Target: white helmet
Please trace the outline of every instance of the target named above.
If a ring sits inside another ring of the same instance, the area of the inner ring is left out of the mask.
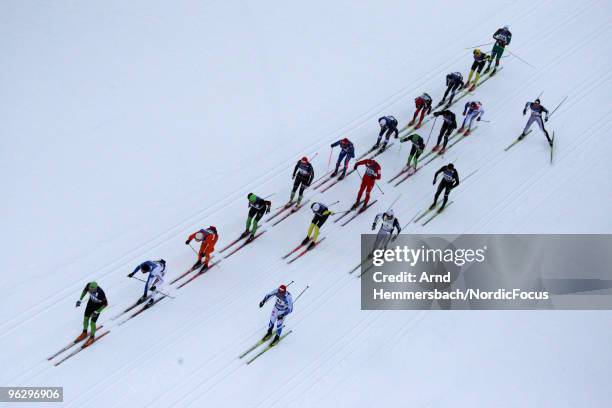
[[[509,31],[509,26],[508,25],[504,25],[503,28],[504,29]]]
[[[195,235],[195,240],[198,242],[200,242],[204,240],[204,234],[201,232],[197,232]]]
[[[312,210],[315,212],[319,212],[321,208],[321,205],[318,203],[314,203],[312,206]]]
[[[384,118],[384,117],[379,120],[379,125],[381,126],[385,126],[387,121],[386,118]]]
[[[394,217],[394,213],[392,209],[388,209],[385,213],[385,216],[387,216],[387,218],[392,218]]]

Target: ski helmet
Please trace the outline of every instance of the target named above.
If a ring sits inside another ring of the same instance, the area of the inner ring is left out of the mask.
[[[426,100],[427,99],[431,100],[431,98],[429,94],[428,93],[424,93],[423,96]]]
[[[534,103],[539,105],[541,103],[539,98],[535,100]]]
[[[217,235],[217,231],[216,227],[211,225],[212,226],[209,226],[208,230],[209,230],[216,235]]]
[[[202,242],[204,239],[204,233],[202,232],[197,232],[195,235],[195,240],[198,242]]]
[[[472,101],[470,104],[470,108],[473,109],[477,109],[478,105],[476,101]]]
[[[279,286],[277,293],[284,295],[287,291],[287,289],[286,285],[283,284]]]
[[[387,121],[388,120],[384,117],[379,120],[379,125],[381,126],[385,126]]]
[[[318,203],[316,202],[312,204],[311,209],[315,212],[319,212],[321,208],[321,205]]]
[[[247,197],[248,197],[249,202],[253,203],[257,200],[257,196],[255,194],[251,193],[249,193]]]
[[[393,218],[394,217],[394,213],[392,209],[388,209],[385,213],[384,215],[389,219]]]
[[[97,282],[93,281],[91,282],[90,282],[88,286],[88,290],[91,292],[95,291],[98,287],[98,286]]]
[[[477,48],[478,49],[475,49],[473,53],[475,54],[473,55],[478,55],[482,54],[482,51],[481,50]]]
[[[307,157],[305,156],[301,158],[300,161],[304,163],[308,163],[309,161]]]
[[[142,273],[146,273],[150,271],[151,269],[151,267],[149,263],[143,263],[140,268]]]
[[[343,138],[341,141],[341,145],[345,146],[349,144],[349,139],[347,138]]]
[[[449,167],[447,168],[454,169],[454,167],[453,163],[450,163],[446,166]]]
[[[505,30],[509,31],[509,26],[508,25],[504,25],[503,28]]]

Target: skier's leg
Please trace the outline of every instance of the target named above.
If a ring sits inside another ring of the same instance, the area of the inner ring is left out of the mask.
[[[294,180],[294,181],[290,197],[290,202],[292,202],[294,198],[296,192],[300,184],[300,179],[298,175]]]
[[[478,64],[478,62],[474,61],[470,69],[470,70],[466,84],[466,85],[470,83],[475,70],[477,68]]]
[[[383,249],[384,243],[384,236],[383,238],[384,233],[382,229],[378,231],[374,244],[373,250]]]
[[[448,85],[446,89],[441,102],[444,102],[447,96],[451,90],[451,88],[454,86],[451,84],[449,85]]]
[[[258,211],[253,220],[253,227],[251,232],[253,236],[256,234],[258,226],[258,223],[261,219],[265,213],[265,208],[259,211]]]
[[[530,116],[527,122],[521,135],[522,136],[526,135],[534,120],[534,115]]]
[[[283,327],[284,317],[280,317],[282,318],[277,318],[276,325],[276,336],[280,337]]]
[[[417,107],[414,113],[412,120],[409,124],[410,125],[414,124],[415,121],[418,114],[421,109],[420,107]]]
[[[483,61],[479,63],[476,70],[476,74],[474,82],[474,84],[478,84],[478,83],[480,76],[485,64],[485,61]]]
[[[336,175],[338,171],[340,164],[345,157],[346,155],[346,151],[345,153],[342,149],[341,152],[339,154],[335,168],[335,170],[332,174],[332,176]]]
[[[542,118],[538,116],[536,119],[538,125],[541,130],[545,135],[546,137],[549,142],[549,144],[551,140],[547,131],[544,126],[544,124]]]
[[[310,225],[308,229],[307,236],[309,239],[315,226],[314,222],[316,222],[313,220]],[[316,215],[315,218],[316,220]]]
[[[366,207],[369,201],[371,192],[372,189],[374,184],[374,180],[368,177],[369,180],[367,182],[366,189],[366,193],[364,202],[363,206]]]
[[[418,124],[420,126],[422,122],[426,112],[426,110],[424,107],[421,111],[421,112]]]
[[[304,185],[304,180],[300,179],[300,184],[301,184],[297,201],[297,204],[298,206],[301,202],[303,198],[303,194],[306,187],[305,183]]]
[[[445,186],[443,181],[439,183],[437,190],[435,194],[433,205],[434,206],[436,204],[440,194]]]
[[[446,206],[448,199],[449,194],[451,189],[451,183],[445,182],[444,182],[440,184],[444,184],[444,189],[445,189],[443,202],[440,208],[441,211]]]
[[[275,321],[276,323],[277,317],[277,310],[278,309],[274,308],[273,309],[270,316],[269,324],[268,328],[270,332],[274,326]]]
[[[360,187],[356,201],[358,204],[361,199],[362,194],[366,187],[366,180],[367,179],[363,178]]]

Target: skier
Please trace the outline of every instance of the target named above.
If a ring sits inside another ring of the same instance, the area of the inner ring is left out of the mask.
[[[311,210],[313,211],[314,215],[308,230],[307,237],[302,241],[302,245],[306,245],[311,238],[311,235],[314,230],[314,235],[312,236],[312,240],[309,245],[308,249],[312,249],[316,244],[317,239],[319,234],[319,230],[327,220],[330,215],[335,214],[329,210],[327,206],[318,202],[316,202],[311,205]]]
[[[148,302],[147,306],[152,305],[160,295],[158,289],[162,287],[164,283],[163,277],[165,276],[166,261],[162,259],[155,261],[148,260],[138,265],[130,274],[126,275],[131,278],[140,270],[144,274],[149,273],[145,283],[144,292],[142,296],[137,303],[143,303],[149,296]],[[150,298],[149,295],[149,290],[151,293]]]
[[[293,308],[293,299],[291,294],[287,290],[286,285],[280,285],[279,288],[274,290],[267,294],[259,304],[261,309],[270,297],[276,296],[276,303],[271,313],[268,330],[266,334],[262,339],[264,341],[271,337],[275,321],[276,323],[276,334],[273,340],[270,344],[273,345],[279,341],[283,326],[284,318],[292,312]]]
[[[373,150],[379,147],[383,135],[385,135],[385,139],[380,150],[381,152],[385,150],[387,146],[390,137],[393,133],[395,138],[398,138],[399,133],[397,128],[398,124],[397,119],[392,116],[385,116],[378,119],[380,130],[376,143],[371,150]]]
[[[465,104],[463,114],[465,117],[462,123],[461,127],[458,131],[458,133],[462,133],[465,128],[464,136],[468,136],[470,133],[471,126],[474,119],[480,121],[484,113],[481,102],[477,101],[473,101]],[[465,129],[466,123],[467,121],[467,129]]]
[[[418,159],[423,152],[425,148],[425,144],[423,139],[419,134],[414,133],[407,136],[402,137],[400,140],[401,143],[408,141],[412,143],[411,151],[410,152],[406,166],[409,171],[412,167],[414,172],[417,170]],[[411,166],[411,161],[413,163]]]
[[[437,106],[441,106],[445,101],[450,92],[450,98],[448,104],[449,107],[452,104],[455,94],[458,89],[460,90],[464,88],[465,84],[462,77],[461,73],[457,72],[453,72],[446,76],[446,82],[447,88],[442,99]]]
[[[432,204],[429,208],[430,211],[435,208],[440,193],[444,190],[444,197],[443,202],[441,206],[438,210],[438,212],[442,212],[447,203],[449,194],[451,190],[459,185],[459,178],[458,173],[451,162],[449,164],[441,167],[435,174],[434,179],[432,184],[436,185],[435,184],[439,173],[443,173],[442,179],[439,185]]]
[[[393,209],[389,209],[384,213],[377,214],[372,225],[372,230],[374,231],[376,227],[379,220],[382,220],[381,226],[378,232],[375,242],[374,246],[374,250],[379,249],[387,249],[387,246],[391,239],[393,233],[396,228],[397,230],[397,235],[401,234],[401,229],[399,221],[394,215]]]
[[[448,138],[452,131],[457,128],[456,117],[454,113],[447,109],[442,111],[436,112],[433,115],[437,117],[441,115],[444,121],[440,130],[436,145],[432,149],[433,152],[439,151],[439,154],[443,154],[446,150],[446,146],[448,141]],[[444,141],[442,146],[439,145],[441,141],[444,136]]]
[[[422,123],[424,116],[430,114],[432,109],[432,99],[429,94],[425,93],[415,99],[415,105],[416,109],[412,119],[408,124],[408,126],[414,125],[417,117],[420,111],[420,117],[418,122],[415,126],[415,129],[419,129]]]
[[[253,241],[258,227],[258,223],[265,213],[269,213],[271,206],[271,201],[265,200],[259,197],[252,193],[249,193],[247,196],[249,203],[249,210],[246,225],[245,231],[241,234],[241,238],[243,238],[250,234],[246,241],[247,243]],[[250,232],[251,225],[252,223],[252,229]]]
[[[202,259],[205,258],[203,270],[208,268],[211,255],[214,250],[215,245],[218,240],[218,234],[215,226],[210,226],[206,229],[202,229],[190,235],[184,244],[189,245],[192,240],[194,240],[201,243],[199,249],[197,262],[193,265],[192,269],[195,269],[202,265]]]
[[[491,62],[491,56],[484,53],[479,49],[475,49],[473,52],[474,61],[471,67],[466,84],[466,85],[470,84],[474,72],[476,72],[474,81],[469,89],[471,91],[473,91],[477,85],[482,71],[487,61]]]
[[[544,122],[548,122],[548,111],[545,107],[541,105],[540,100],[541,99],[537,99],[533,102],[527,102],[525,106],[523,111],[523,115],[526,115],[527,111],[527,107],[531,109],[531,114],[524,129],[518,139],[518,140],[522,140],[533,123],[536,122],[544,133],[547,139],[550,146],[552,147],[552,141],[547,131],[544,126],[542,119],[542,113],[545,113]]]
[[[512,34],[509,30],[509,28],[507,25],[502,28],[498,29],[494,34],[492,38],[496,40],[491,53],[491,58],[485,71],[483,72],[487,73],[490,70],[493,58],[497,59],[496,60],[495,67],[490,75],[494,75],[499,65],[502,56],[506,46],[510,44],[512,36]]]
[[[330,175],[333,177],[337,175],[340,164],[343,159],[345,160],[343,169],[341,174],[339,178],[341,181],[346,175],[346,171],[350,160],[355,157],[354,147],[353,143],[349,141],[349,139],[345,138],[335,142],[330,145],[332,149],[336,146],[340,145],[341,149],[337,161],[334,172]]]
[[[75,342],[79,342],[87,337],[87,329],[89,324],[91,330],[89,339],[84,344],[85,347],[90,345],[95,341],[96,323],[102,310],[108,305],[108,301],[104,292],[95,281],[93,281],[86,284],[79,299],[76,303],[77,309],[81,304],[82,300],[86,294],[89,294],[89,299],[85,309],[83,323],[83,331],[75,340]]]
[[[370,198],[370,194],[373,187],[376,181],[377,180],[381,179],[381,167],[375,160],[371,159],[366,159],[356,162],[354,166],[355,171],[359,165],[366,165],[366,170],[363,176],[361,185],[358,193],[357,200],[351,208],[351,210],[355,210],[359,204],[361,199],[361,196],[364,190],[366,191],[364,203],[360,211],[361,212],[365,211]]]
[[[305,188],[310,185],[314,177],[314,170],[307,157],[302,157],[297,163],[294,168],[292,178],[294,182],[289,202],[285,207],[289,207],[292,203],[296,192],[299,186],[300,187],[298,198],[296,203],[296,207],[300,205],[303,195]]]

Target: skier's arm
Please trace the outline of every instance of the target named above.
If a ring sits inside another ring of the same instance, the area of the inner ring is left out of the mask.
[[[97,313],[100,313],[104,308],[108,306],[108,301],[106,296],[104,292],[101,288],[99,288],[98,295],[100,295],[100,300],[101,298],[102,302],[101,306],[97,309],[96,310]]]
[[[142,263],[135,268],[129,275],[128,273],[128,277],[133,277],[141,268],[146,262],[144,262]]]
[[[435,184],[436,181],[438,176],[441,172],[443,172],[446,167],[447,166],[442,166],[434,175],[434,179],[432,184]]]
[[[264,203],[266,207],[266,213],[269,213],[271,209],[271,201],[267,200],[265,200]]]
[[[271,292],[267,294],[266,294],[262,300],[259,305],[261,309],[262,306],[269,300],[269,298],[276,295],[276,290],[275,290]]]
[[[339,140],[335,142],[330,145],[331,148],[335,148],[334,147],[339,145],[340,144],[340,140]]]
[[[525,105],[524,109],[523,110],[523,115],[525,115],[529,106],[530,106],[531,102],[527,102]]]
[[[185,243],[187,244],[185,245],[189,245],[189,244],[195,237],[196,233],[192,233],[194,234],[191,234],[188,238]]]
[[[314,177],[314,170],[312,166],[310,166],[309,170],[309,176],[307,181],[307,185],[310,186]]]
[[[480,121],[485,112],[484,109],[481,108],[479,111],[478,115],[477,116],[477,120]]]
[[[299,167],[300,161],[298,161],[295,166],[292,174],[292,179],[295,178],[296,173]]]
[[[80,296],[79,301],[83,301],[82,300],[88,291],[89,283],[87,283],[84,288]]]
[[[545,121],[549,120],[548,119],[549,112],[545,107],[541,106],[542,110],[542,111],[545,115]]]
[[[453,175],[455,183],[454,182],[453,188],[457,187],[460,183],[459,179],[458,172],[455,170]]]
[[[470,103],[471,102],[467,102],[464,107],[463,114],[464,115],[465,115],[467,110]]]
[[[398,236],[401,232],[401,227],[399,222],[397,218],[395,218],[394,223],[394,228],[397,229],[397,234]]]
[[[284,314],[284,316],[286,316],[291,313],[292,313],[293,309],[293,299],[291,294],[287,292],[286,296],[287,308],[288,306],[287,310]]]
[[[375,230],[377,224],[379,219],[384,215],[381,213],[380,213],[376,215],[374,221],[372,225],[372,230]]]

